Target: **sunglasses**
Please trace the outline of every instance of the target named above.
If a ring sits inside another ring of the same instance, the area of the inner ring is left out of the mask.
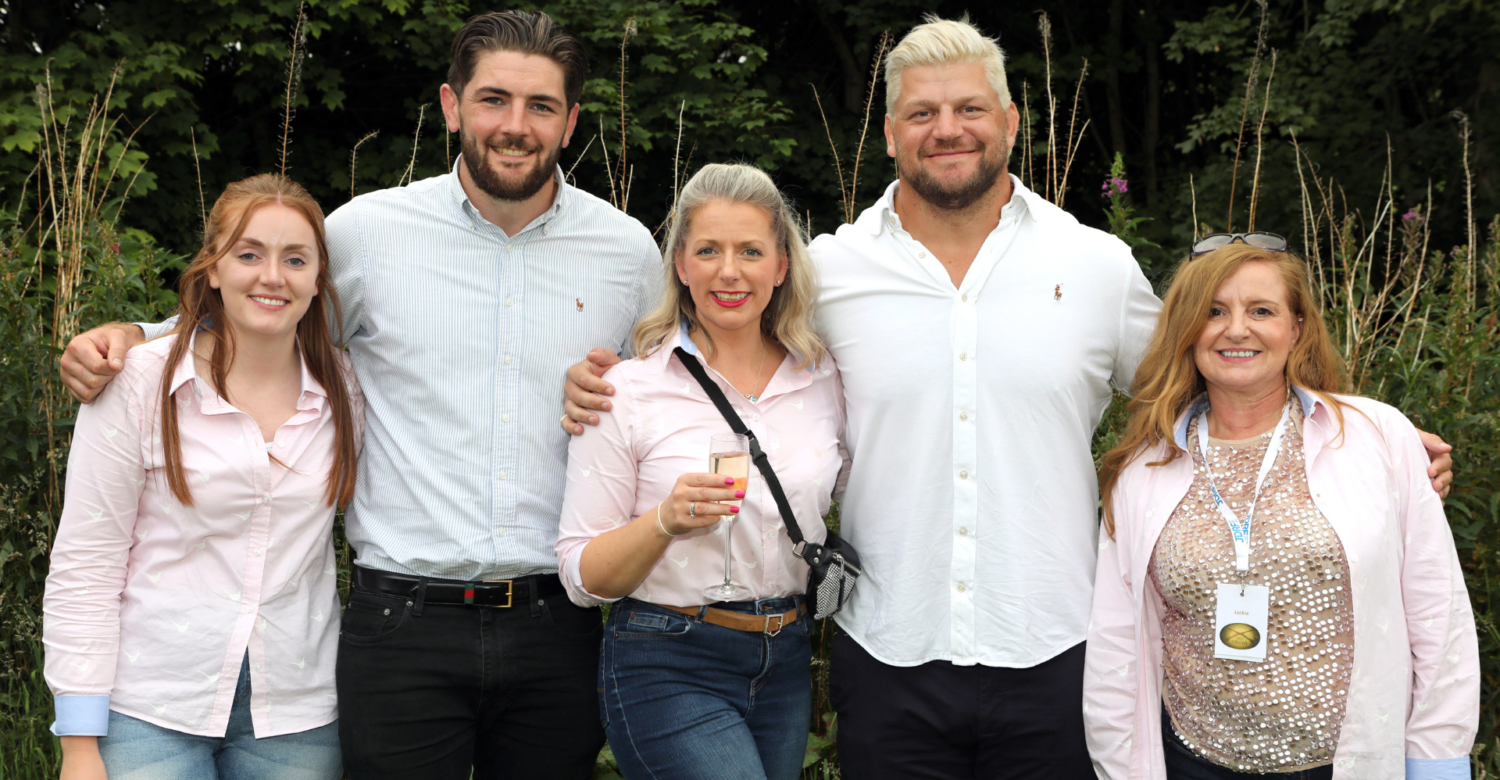
[[[1236,241],[1240,241],[1250,246],[1271,252],[1288,252],[1288,242],[1286,238],[1274,233],[1257,231],[1246,233],[1215,233],[1205,236],[1194,243],[1191,249],[1191,257],[1197,257],[1228,245]]]

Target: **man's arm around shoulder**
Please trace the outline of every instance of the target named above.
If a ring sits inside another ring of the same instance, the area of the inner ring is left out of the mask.
[[[139,324],[113,322],[94,328],[75,337],[69,342],[61,358],[59,372],[65,387],[81,403],[91,403],[94,399],[124,367],[126,354],[129,349],[145,341],[148,336]]]

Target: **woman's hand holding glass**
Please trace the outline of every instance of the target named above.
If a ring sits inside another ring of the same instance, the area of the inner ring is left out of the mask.
[[[726,503],[744,498],[745,491],[734,489],[734,478],[718,474],[696,473],[679,476],[669,497],[658,506],[661,531],[674,537],[696,529],[716,525],[722,518],[739,513],[740,507]]]

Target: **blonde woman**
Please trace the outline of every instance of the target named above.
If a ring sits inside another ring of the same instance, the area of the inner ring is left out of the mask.
[[[1140,367],[1124,439],[1102,459],[1101,484],[1105,517],[1087,650],[1085,714],[1091,755],[1101,778],[1359,778],[1469,778],[1468,754],[1477,728],[1479,684],[1476,629],[1450,531],[1426,472],[1428,459],[1414,426],[1396,409],[1370,399],[1341,394],[1341,366],[1310,289],[1306,268],[1278,235],[1254,233],[1204,238],[1173,278],[1154,337]]]
[[[637,358],[618,364],[604,376],[617,388],[615,412],[570,443],[568,480],[556,549],[563,581],[572,600],[583,607],[615,602],[608,619],[600,668],[601,708],[609,741],[626,777],[795,779],[800,773],[810,706],[808,615],[803,599],[809,568],[796,556],[771,493],[752,469],[747,490],[734,490],[732,479],[707,472],[710,438],[732,429],[674,350],[706,364],[708,374],[766,449],[805,538],[820,543],[827,534],[821,521],[840,470],[844,419],[838,372],[809,323],[817,286],[796,219],[767,175],[747,165],[707,165],[683,189],[663,253],[667,292],[660,307],[641,321],[633,334]],[[717,602],[704,591],[724,578],[727,544],[733,582],[749,589],[743,599]]]

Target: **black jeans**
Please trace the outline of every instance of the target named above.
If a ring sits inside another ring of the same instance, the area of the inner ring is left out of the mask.
[[[1194,753],[1176,734],[1167,711],[1162,707],[1162,728],[1166,773],[1169,780],[1332,780],[1332,764],[1294,772],[1261,774],[1240,772],[1218,765]]]
[[[499,780],[545,778],[588,780],[603,742],[596,683],[602,629],[600,610],[579,608],[560,595],[503,609],[458,605],[414,604],[416,599],[355,589],[344,612],[336,668],[344,767],[350,780],[469,780]]]
[[[956,665],[939,661],[912,667],[889,666],[874,658],[842,631],[835,639],[831,663],[831,697],[838,714],[838,750],[843,776],[851,780],[929,778],[947,780],[1095,780],[1086,745],[1082,713],[1084,644],[1080,644],[1037,666],[1019,669]]]

